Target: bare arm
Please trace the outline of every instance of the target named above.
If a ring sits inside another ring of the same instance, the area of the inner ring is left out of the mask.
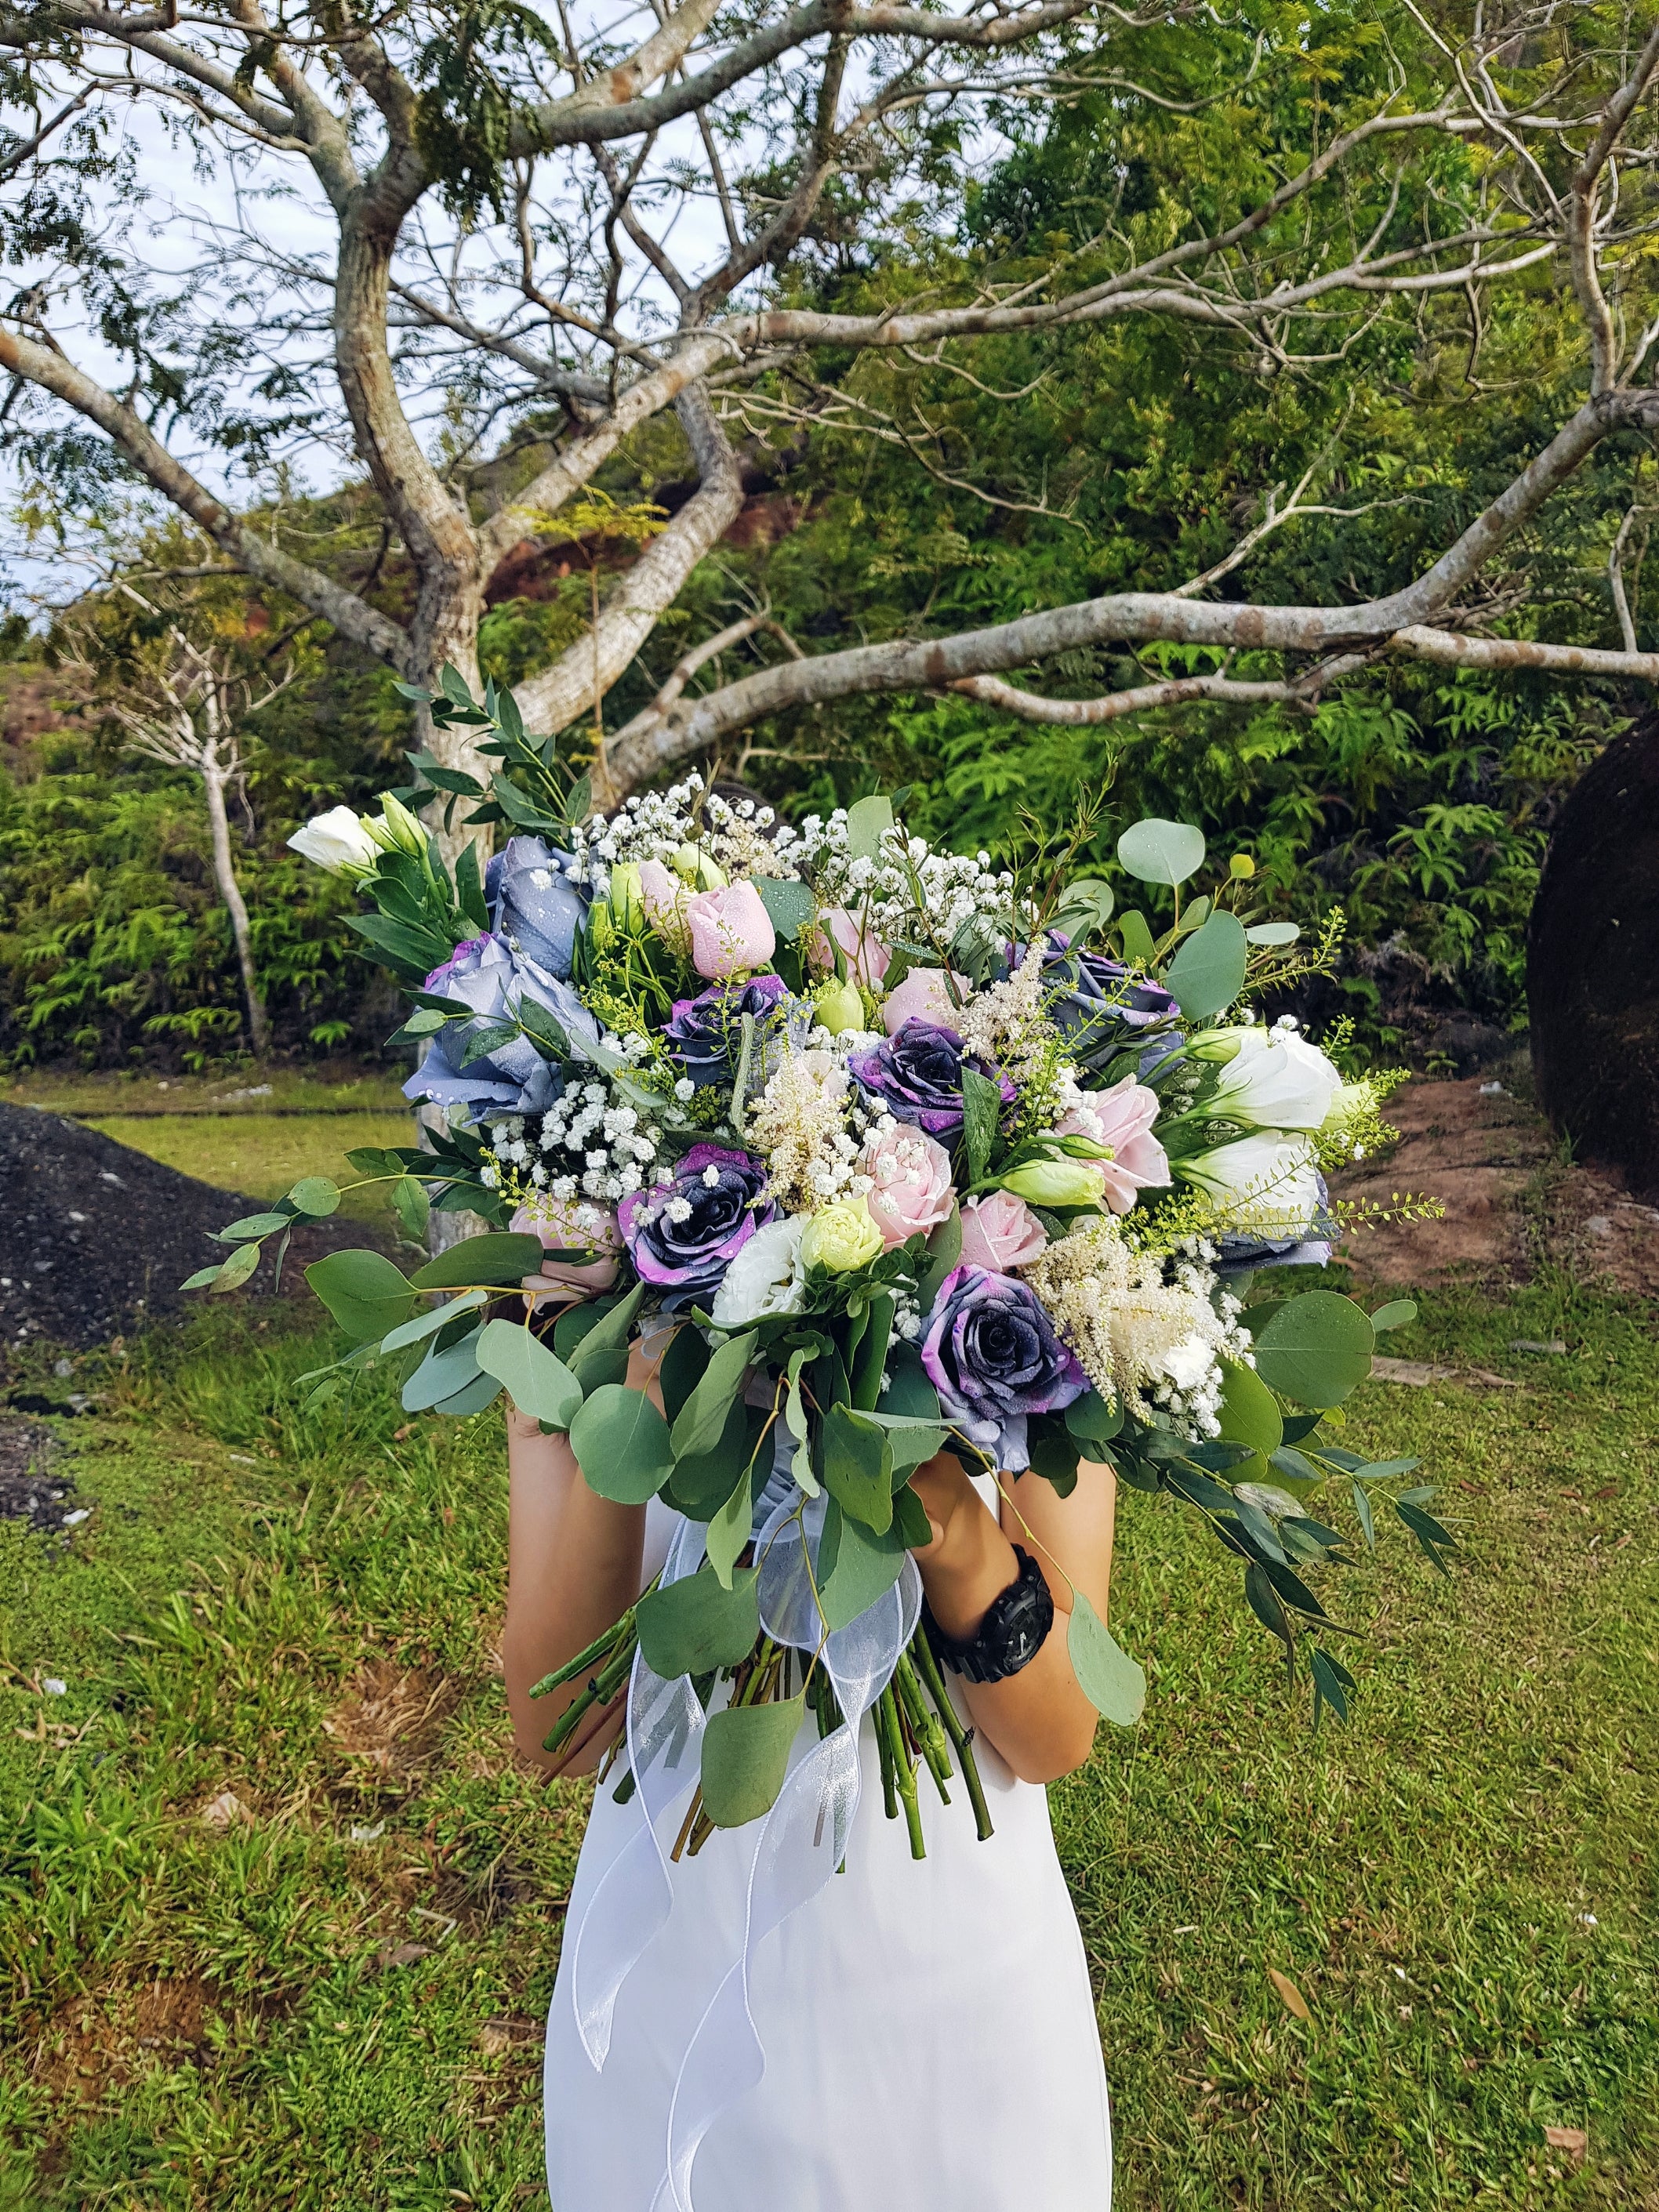
[[[538,1423],[509,1408],[507,1415],[510,1491],[507,1607],[501,1650],[507,1697],[517,1747],[549,1771],[591,1771],[616,1733],[623,1707],[620,1697],[587,1727],[575,1753],[555,1763],[540,1746],[554,1721],[584,1686],[579,1680],[533,1702],[528,1694],[534,1683],[569,1660],[616,1621],[640,1595],[646,1509],[601,1499],[583,1480],[564,1435],[544,1436]],[[628,1382],[657,1398],[655,1364],[647,1364],[635,1351],[630,1358]]]
[[[954,1455],[946,1453],[928,1462],[913,1480],[935,1533],[932,1543],[915,1553],[933,1618],[948,1635],[963,1639],[975,1635],[990,1603],[1016,1579],[1015,1540],[1040,1560],[1056,1610],[1054,1627],[1034,1661],[1008,1680],[993,1684],[956,1683],[972,1718],[1015,1774],[1027,1782],[1048,1783],[1084,1764],[1092,1747],[1097,1717],[1071,1669],[1066,1632],[1075,1583],[1104,1620],[1107,1615],[1115,1517],[1115,1478],[1109,1468],[1085,1462],[1071,1498],[1062,1500],[1046,1480],[1033,1474],[1001,1478],[1006,1493],[1000,1518],[987,1509]]]

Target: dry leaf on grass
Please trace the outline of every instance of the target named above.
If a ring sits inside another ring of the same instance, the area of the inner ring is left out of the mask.
[[[428,1955],[432,1947],[409,1942],[394,1944],[382,1943],[377,1954],[377,1963],[382,1969],[408,1965]]]
[[[1269,1967],[1267,1972],[1269,1980],[1286,2009],[1294,2016],[1308,2022],[1311,2018],[1310,2008],[1297,1985],[1276,1968]]]
[[[202,1808],[200,1820],[210,1827],[222,1829],[250,1817],[246,1808],[233,1790],[227,1790],[221,1792]]]
[[[1547,2126],[1544,2130],[1546,2142],[1552,2148],[1564,2153],[1571,2163],[1576,2166],[1583,2164],[1588,2147],[1587,2131],[1583,2129],[1562,2126]]]
[[[1374,1356],[1370,1372],[1370,1379],[1422,1388],[1440,1381],[1454,1379],[1459,1371],[1455,1368],[1380,1356]]]

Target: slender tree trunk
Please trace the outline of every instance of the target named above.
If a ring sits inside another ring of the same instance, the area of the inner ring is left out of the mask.
[[[250,926],[247,911],[234,875],[222,776],[215,768],[204,767],[203,776],[212,839],[214,872],[219,892],[230,916],[246,1001],[248,1031],[254,1056],[262,1060],[269,1054],[270,1041],[268,1018],[256,978],[251,948]]]

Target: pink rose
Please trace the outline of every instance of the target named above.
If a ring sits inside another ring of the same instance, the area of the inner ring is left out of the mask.
[[[596,1256],[590,1261],[544,1260],[539,1273],[524,1279],[525,1289],[535,1292],[556,1288],[603,1291],[611,1287],[617,1279],[621,1241],[612,1211],[587,1200],[561,1201],[545,1192],[517,1210],[510,1224],[511,1233],[537,1236],[546,1251],[590,1251]]]
[[[808,957],[814,964],[827,972],[835,969],[835,951],[830,943],[845,956],[849,979],[868,988],[884,978],[891,960],[890,948],[877,938],[862,931],[854,916],[843,908],[835,908],[823,915],[823,927],[815,931],[807,941]]]
[[[639,865],[640,897],[650,925],[660,933],[673,933],[679,924],[681,906],[685,887],[661,860],[649,858]]]
[[[962,1243],[959,1264],[980,1267],[996,1273],[1006,1273],[1036,1259],[1048,1241],[1044,1229],[1024,1201],[1010,1191],[1000,1190],[966,1201],[962,1207]]]
[[[859,1161],[859,1172],[873,1179],[866,1200],[871,1217],[890,1249],[914,1235],[927,1232],[948,1218],[954,1200],[951,1163],[947,1151],[931,1136],[902,1124],[887,1133],[870,1136]]]
[[[1127,1213],[1141,1189],[1168,1187],[1171,1180],[1166,1151],[1151,1133],[1160,1107],[1158,1095],[1130,1075],[1104,1092],[1089,1093],[1058,1125],[1058,1134],[1082,1136],[1110,1149],[1111,1157],[1097,1163],[1105,1176],[1104,1200],[1115,1212]]]
[[[895,1036],[906,1020],[915,1018],[948,1027],[955,1026],[960,1010],[951,998],[944,969],[912,969],[883,1002],[880,1012],[888,1035]],[[971,987],[966,978],[952,975],[964,1006],[971,994]]]
[[[774,927],[758,892],[750,882],[742,880],[725,888],[700,892],[686,902],[685,913],[690,933],[692,962],[698,973],[713,981],[757,970],[772,958],[776,941]]]

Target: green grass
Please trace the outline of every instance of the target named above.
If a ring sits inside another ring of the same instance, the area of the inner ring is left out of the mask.
[[[505,1485],[494,1419],[413,1430],[384,1395],[301,1419],[287,1386],[317,1355],[315,1338],[228,1312],[47,1387],[104,1391],[95,1414],[63,1424],[88,1519],[60,1547],[0,1526],[0,2206],[404,2212],[542,2204],[537,2052],[585,1801],[578,1784],[544,1791],[513,1761],[492,1651],[499,1616]],[[1442,1297],[1391,1350],[1468,1359],[1525,1380],[1521,1391],[1370,1388],[1352,1411],[1367,1441],[1424,1454],[1468,1549],[1449,1588],[1391,1534],[1386,1568],[1347,1577],[1340,1613],[1366,1632],[1354,1723],[1311,1735],[1263,1634],[1243,1620],[1229,1564],[1162,1504],[1126,1501],[1115,1626],[1152,1674],[1147,1720],[1054,1794],[1056,1825],[1094,1972],[1115,2104],[1124,2210],[1659,2205],[1659,1980],[1652,1929],[1659,1811],[1659,1489],[1651,1473],[1659,1402],[1650,1311],[1545,1287],[1504,1304]],[[1547,2124],[1589,2130],[1582,2171],[1545,2148]],[[1510,1338],[1562,1336],[1567,1358],[1511,1356]],[[1297,1985],[1313,2017],[1293,2019],[1267,1978],[1272,1967]],[[249,1816],[215,1829],[201,1811],[229,1790]],[[62,1698],[28,1687],[40,1672],[65,1679]]]
[[[305,1115],[190,1113],[172,1116],[103,1116],[88,1120],[88,1126],[162,1164],[222,1188],[262,1199],[276,1199],[307,1175],[330,1175],[344,1182],[355,1177],[343,1156],[350,1148],[407,1146],[416,1139],[412,1115],[406,1108],[399,1113],[380,1110]],[[341,1212],[356,1218],[387,1218],[385,1184],[346,1194]]]

